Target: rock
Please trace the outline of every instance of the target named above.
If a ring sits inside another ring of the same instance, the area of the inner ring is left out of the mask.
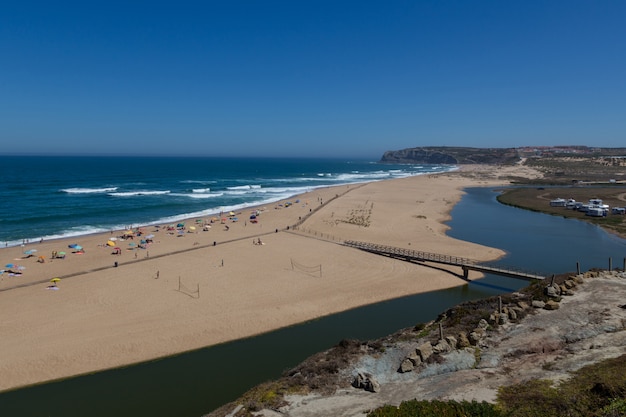
[[[453,336],[446,336],[445,339],[449,346],[453,349],[457,349],[457,339]]]
[[[508,319],[512,321],[518,320],[517,319],[518,315],[515,309],[510,309],[508,313]]]
[[[430,342],[426,342],[421,345],[417,347],[416,352],[420,357],[423,363],[424,362],[433,354],[432,344],[431,346]]]
[[[545,294],[549,297],[555,298],[559,296],[560,294],[560,289],[556,286],[550,285],[545,288]]]
[[[397,372],[404,373],[413,371],[415,367],[413,363],[410,359],[406,358],[408,359],[403,360]]]
[[[471,345],[475,346],[479,345],[480,342],[483,337],[482,331],[481,333],[480,331],[476,332],[477,328],[476,330],[470,333],[468,338]]]
[[[369,376],[367,380],[366,381],[366,385],[364,389],[369,392],[371,392],[375,393],[380,392],[380,385],[378,381],[372,376]]]
[[[420,357],[417,353],[416,351],[412,351],[407,357],[406,359],[410,360],[413,364],[414,366],[418,366],[421,365],[422,361]]]
[[[489,326],[488,322],[485,319],[481,319],[479,322],[477,327],[481,329],[486,330]]]
[[[529,308],[530,307],[527,303],[523,301],[519,301],[517,304],[519,308],[523,309],[524,310]]]
[[[577,284],[576,283],[573,279],[569,279],[565,281],[564,284],[568,289],[572,289],[572,288],[576,287]]]
[[[504,313],[500,313],[498,317],[498,323],[499,325],[503,325],[507,323],[508,321],[508,314]]]
[[[533,300],[532,302],[532,306],[535,308],[541,309],[545,307],[545,302],[538,300]]]
[[[438,354],[449,352],[451,349],[450,345],[444,340],[439,340],[439,342],[434,346],[433,347],[433,353]]]
[[[559,303],[553,300],[549,300],[549,301],[545,303],[544,309],[549,310],[555,310],[559,309],[560,306]]]
[[[465,332],[461,332],[458,336],[457,348],[459,348],[459,349],[468,347],[471,345],[467,335]]]
[[[356,388],[363,389],[370,392],[380,392],[380,385],[376,379],[371,374],[367,373],[363,373],[359,372],[355,377],[351,385]]]

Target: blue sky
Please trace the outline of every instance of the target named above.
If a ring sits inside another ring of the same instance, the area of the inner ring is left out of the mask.
[[[384,151],[423,146],[512,147],[534,145],[626,146],[626,1],[477,1],[296,1],[114,1],[15,1],[0,4],[0,153],[237,156],[334,156],[378,159]]]

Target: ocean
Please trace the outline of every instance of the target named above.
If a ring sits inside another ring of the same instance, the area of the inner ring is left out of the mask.
[[[448,171],[456,167],[441,165],[399,164],[385,164],[364,160],[320,159],[173,157],[114,157],[0,156],[0,241],[6,246],[15,246],[27,242],[82,235],[120,229],[131,226],[173,223],[189,217],[200,217],[257,205],[267,204],[321,187],[376,181]]]

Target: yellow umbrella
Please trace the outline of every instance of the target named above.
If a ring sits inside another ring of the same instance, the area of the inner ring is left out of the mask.
[[[53,278],[49,281],[55,283],[60,281],[62,279],[58,278]]]
[[[189,229],[193,231],[196,230],[196,227],[192,226],[190,226]]]
[[[113,247],[115,246],[115,242],[110,240],[107,242],[107,246]]]

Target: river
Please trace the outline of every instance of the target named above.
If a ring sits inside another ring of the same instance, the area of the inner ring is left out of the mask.
[[[105,416],[198,417],[238,397],[245,391],[261,382],[274,379],[312,354],[326,349],[347,338],[375,339],[416,324],[434,319],[440,312],[463,301],[481,298],[521,288],[527,282],[498,276],[488,276],[479,281],[451,289],[397,299],[368,306],[254,337],[150,362],[25,388],[0,394],[0,410],[6,416]],[[626,241],[604,232],[598,227],[579,221],[527,211],[502,205],[495,200],[496,192],[488,188],[472,188],[453,209],[449,236],[503,249],[508,255],[494,264],[519,267],[546,275],[575,270],[577,261],[583,270],[599,267],[606,268],[611,257],[615,267],[621,267],[626,251]]]

